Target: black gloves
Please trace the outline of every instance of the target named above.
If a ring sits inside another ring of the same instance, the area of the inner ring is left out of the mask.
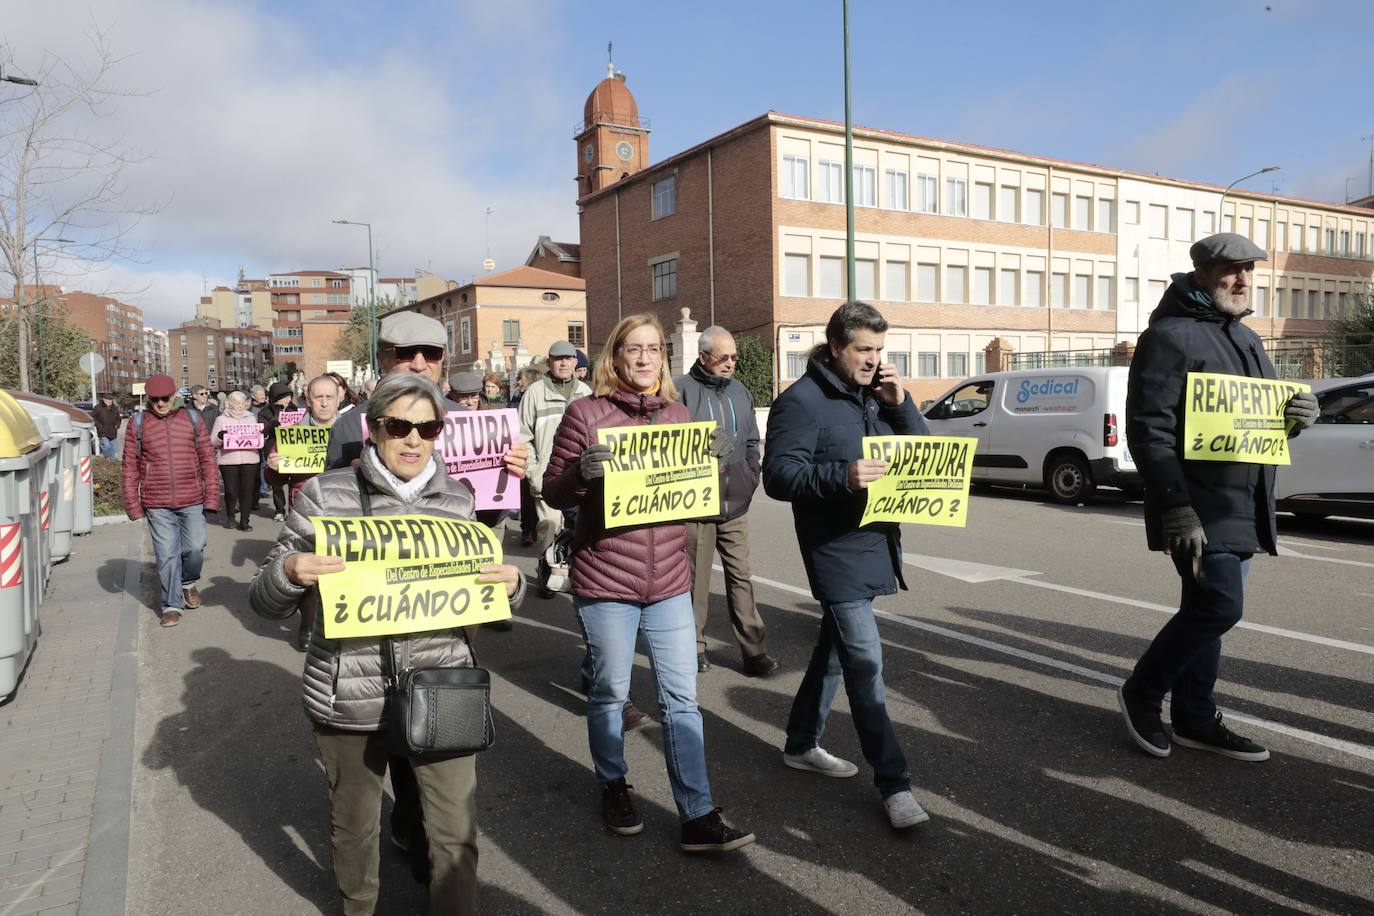
[[[1300,431],[1313,425],[1320,415],[1320,408],[1316,397],[1309,392],[1295,392],[1286,406],[1284,413],[1285,419],[1294,422],[1294,432]]]
[[[601,444],[596,444],[588,447],[583,451],[579,459],[579,471],[584,480],[589,481],[603,478],[605,474],[605,466],[611,455],[611,450],[609,446]]]
[[[1201,521],[1192,507],[1186,506],[1164,509],[1162,515],[1162,528],[1166,552],[1173,557],[1186,557],[1191,558],[1194,575],[1198,575],[1204,547],[1207,541]]]
[[[735,442],[719,423],[713,431],[713,438],[708,450],[710,455],[718,459],[724,459],[730,456],[735,449]]]

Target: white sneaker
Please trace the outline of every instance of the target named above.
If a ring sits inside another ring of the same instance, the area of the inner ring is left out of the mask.
[[[783,761],[786,766],[797,769],[809,771],[836,778],[848,778],[857,774],[858,768],[855,764],[831,755],[818,745],[802,754],[783,754]]]
[[[274,522],[284,522],[286,518],[285,514],[279,512],[275,513],[273,518]]]
[[[929,820],[929,816],[919,804],[911,791],[907,790],[893,794],[884,800],[884,805],[892,827],[896,829],[906,829]]]

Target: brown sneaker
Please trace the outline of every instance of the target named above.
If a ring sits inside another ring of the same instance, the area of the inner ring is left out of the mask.
[[[622,727],[625,732],[638,728],[653,721],[650,716],[637,708],[632,701],[627,701],[623,709],[623,720]]]
[[[640,833],[643,828],[643,824],[636,810],[629,791],[632,787],[622,778],[610,782],[604,787],[602,803],[604,819],[607,827],[613,832],[622,836],[631,836]]]
[[[182,589],[185,606],[189,609],[195,609],[201,607],[202,603],[202,599],[196,587],[194,585],[187,586]]]
[[[182,618],[182,613],[176,610],[168,609],[163,612],[160,623],[161,627],[166,628],[174,627],[180,623]]]
[[[755,840],[755,836],[730,826],[720,817],[721,807],[715,807],[707,814],[682,824],[680,848],[687,852],[731,851],[752,844]]]

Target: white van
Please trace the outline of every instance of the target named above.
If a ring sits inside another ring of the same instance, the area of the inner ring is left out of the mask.
[[[1045,487],[1057,502],[1072,503],[1091,501],[1097,485],[1116,486],[1134,496],[1142,487],[1123,432],[1128,371],[1126,367],[1062,367],[992,373],[967,379],[945,393],[928,407],[924,414],[933,434],[969,436],[979,439],[973,463],[973,482],[1022,484]]]

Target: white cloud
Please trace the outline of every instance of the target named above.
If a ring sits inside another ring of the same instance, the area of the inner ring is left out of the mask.
[[[134,202],[169,201],[161,212],[142,221],[134,239],[147,263],[121,266],[89,284],[138,289],[149,325],[169,327],[191,316],[205,273],[211,286],[231,281],[240,263],[250,274],[364,263],[367,245],[361,229],[330,224],[335,217],[371,221],[384,274],[411,273],[418,265],[450,277],[473,270],[485,253],[483,210],[492,206],[492,249],[502,268],[519,262],[541,232],[576,237],[573,185],[561,169],[549,168],[547,133],[529,122],[552,114],[554,124],[570,127],[577,109],[565,109],[548,67],[524,66],[498,80],[472,66],[469,91],[445,93],[455,70],[466,65],[454,48],[378,47],[363,55],[318,40],[294,23],[245,5],[189,0],[126,0],[88,12],[82,3],[50,0],[7,9],[6,35],[21,61],[41,47],[67,59],[89,53],[75,25],[90,16],[107,27],[116,53],[127,56],[115,76],[122,85],[152,90],[151,95],[121,101],[115,123],[92,124],[94,130],[115,130],[154,158],[129,174],[128,195]],[[504,24],[477,1],[454,8],[454,17],[473,16],[488,47],[511,49],[531,40],[541,2],[502,3],[524,11]],[[503,137],[514,138],[505,167],[487,168]],[[480,175],[517,174],[509,183],[484,181]],[[572,157],[565,130],[556,152]]]

